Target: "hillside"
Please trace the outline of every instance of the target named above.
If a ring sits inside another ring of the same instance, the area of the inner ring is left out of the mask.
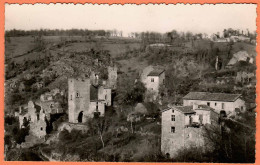
[[[225,64],[223,61],[223,67],[216,71],[215,64],[217,56],[225,62],[232,58],[233,53],[241,50],[245,50],[251,55],[255,57],[255,46],[245,43],[235,43],[231,46],[231,52],[229,57],[226,53],[230,47],[227,43],[212,43],[207,40],[196,40],[193,44],[189,41],[183,41],[183,44],[173,44],[169,48],[165,47],[158,47],[152,48],[136,40],[112,39],[93,39],[76,37],[70,40],[55,36],[43,37],[47,44],[39,49],[29,49],[29,47],[22,46],[22,38],[16,42],[21,44],[19,53],[24,53],[18,61],[17,59],[10,60],[6,69],[6,78],[5,111],[6,114],[12,114],[16,111],[20,105],[27,104],[30,99],[36,100],[42,94],[55,88],[67,91],[67,78],[77,76],[84,76],[88,77],[92,71],[100,73],[101,77],[105,79],[107,75],[106,68],[114,62],[119,68],[118,75],[118,87],[115,93],[114,107],[106,109],[105,117],[101,119],[94,119],[85,125],[90,128],[88,133],[84,133],[74,130],[72,132],[64,131],[60,132],[55,130],[49,135],[54,137],[52,137],[49,144],[43,144],[35,147],[32,151],[24,150],[25,154],[23,159],[30,159],[30,155],[37,154],[42,159],[65,161],[147,161],[152,162],[167,161],[167,158],[162,155],[160,151],[160,136],[161,132],[160,117],[160,106],[158,102],[153,103],[148,110],[148,116],[137,122],[133,122],[127,121],[128,115],[136,104],[130,105],[125,105],[121,104],[121,95],[130,91],[135,87],[134,81],[139,78],[144,68],[151,65],[163,68],[166,70],[165,88],[160,88],[160,94],[163,106],[169,103],[182,104],[182,97],[190,91],[204,91],[234,93],[241,93],[246,100],[253,100],[255,96],[255,87],[248,88],[244,85],[233,83],[221,84],[216,82],[216,79],[226,77],[231,78],[236,76],[237,72],[252,68],[253,64],[243,63],[239,63],[231,69],[225,68]],[[43,82],[44,86],[40,89],[35,90],[31,87],[38,82]],[[98,132],[100,123],[102,126],[102,140]],[[11,86],[15,82],[18,86],[13,90]],[[25,86],[25,90],[20,90],[21,83]],[[9,133],[14,128],[8,128]],[[14,47],[14,45],[7,45],[7,47]],[[24,38],[29,42],[30,38]],[[65,121],[59,121],[58,124]],[[66,114],[62,117],[66,118]]]

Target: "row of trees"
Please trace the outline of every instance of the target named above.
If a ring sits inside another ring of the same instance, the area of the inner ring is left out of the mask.
[[[247,36],[251,38],[252,36],[252,38],[256,38],[256,31],[252,32],[251,33],[248,29],[244,30],[237,29],[227,28],[229,29],[224,29],[223,32],[223,34],[225,38],[229,37],[233,35],[234,36],[243,35]]]
[[[205,33],[193,33],[189,31],[187,32],[179,32],[175,30],[172,30],[172,31],[164,33],[152,32],[148,32],[134,33],[136,38],[140,38],[141,39],[143,43],[154,43],[159,42],[174,43],[177,41],[181,40],[182,41],[190,41],[198,39],[202,39],[203,37],[207,37],[207,34]]]
[[[13,30],[8,30],[5,32],[5,36],[7,37],[11,37],[28,36],[68,36],[113,36],[117,35],[122,36],[122,31],[112,30],[97,30],[79,29],[70,29],[66,30],[60,29],[53,29],[55,30],[49,29],[31,30],[23,30],[11,29]]]

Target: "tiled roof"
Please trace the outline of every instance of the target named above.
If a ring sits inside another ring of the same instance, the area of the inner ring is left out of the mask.
[[[152,71],[146,76],[158,76],[164,72],[166,70],[162,69],[157,69]]]
[[[241,95],[242,94],[233,94],[221,93],[217,93],[201,92],[190,92],[185,96],[184,95],[183,99],[188,100],[197,100],[214,101],[219,101],[232,102],[238,99]]]
[[[180,112],[185,114],[196,113],[193,109],[193,106],[174,106],[173,108],[176,110],[180,111]]]

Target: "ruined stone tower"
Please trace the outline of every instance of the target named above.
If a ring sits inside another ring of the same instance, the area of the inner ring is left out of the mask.
[[[108,79],[110,88],[115,89],[117,86],[117,67],[115,66],[111,66],[113,67],[109,66],[108,69]]]
[[[90,100],[90,79],[84,79],[80,78],[76,79],[75,78],[71,78],[69,79],[68,80],[68,97],[69,117],[69,122],[74,123],[81,123],[86,122],[87,118],[87,111],[89,110]]]

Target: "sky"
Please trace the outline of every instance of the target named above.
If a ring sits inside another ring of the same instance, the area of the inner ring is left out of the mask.
[[[124,35],[126,35],[131,32],[154,31],[163,33],[174,30],[185,32],[189,31],[195,33],[205,33],[210,34],[223,31],[224,28],[244,29],[242,30],[248,29],[252,32],[256,30],[256,4],[219,4],[215,5],[211,4],[203,5],[196,4],[190,5],[179,4],[175,5],[151,5],[153,4],[145,5],[97,5],[87,4],[83,5],[79,4],[76,5],[72,4],[34,4],[36,5],[26,4],[21,5],[15,4],[5,4],[5,30],[16,29],[28,30],[37,29],[70,29],[74,28],[78,29],[82,29],[99,30],[97,29],[111,30],[115,29],[122,30]]]

